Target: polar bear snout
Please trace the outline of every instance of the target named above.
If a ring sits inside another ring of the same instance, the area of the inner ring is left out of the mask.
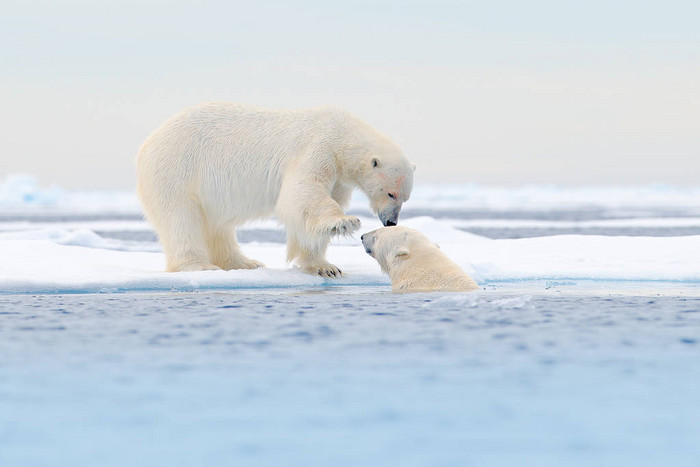
[[[361,238],[362,243],[365,250],[368,255],[373,256],[373,248],[375,241],[374,231],[362,235]]]
[[[396,226],[398,222],[398,219],[400,211],[400,206],[398,207],[391,207],[383,210],[379,212],[378,216],[382,223],[385,227],[392,226]]]

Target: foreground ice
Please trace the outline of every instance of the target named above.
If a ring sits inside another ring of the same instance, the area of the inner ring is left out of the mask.
[[[662,186],[565,188],[550,186],[535,186],[510,189],[462,185],[434,187],[417,186],[401,224],[418,229],[440,245],[446,253],[484,285],[521,281],[637,281],[694,284],[700,283],[700,235],[672,236],[700,230],[700,189]],[[364,253],[358,237],[333,241],[328,258],[343,269],[346,277],[336,282],[302,274],[284,262],[283,231],[274,220],[253,224],[258,230],[244,240],[242,249],[250,256],[264,262],[269,268],[252,271],[211,272],[164,274],[164,258],[147,224],[143,221],[133,192],[73,192],[54,187],[44,188],[30,175],[13,175],[0,182],[0,293],[108,292],[326,286],[331,285],[389,285],[374,261]],[[362,218],[361,233],[381,226],[367,211],[366,200],[358,193],[351,202]],[[516,229],[527,230],[535,238],[492,239],[465,232],[471,229],[494,233]],[[617,236],[589,235],[564,235],[536,236],[539,231],[555,233],[568,229],[617,229]],[[545,215],[536,220],[521,217],[549,209],[566,209],[560,217]],[[661,237],[619,235],[627,231],[639,228],[669,236]],[[520,210],[494,219],[473,217],[507,209]],[[427,216],[411,217],[410,208],[416,213],[447,209],[438,218]],[[592,206],[601,209],[593,220],[585,220]],[[631,219],[628,210],[635,210]]]
[[[0,293],[75,293],[174,290],[197,290],[231,288],[298,287],[337,285],[388,285],[388,280],[380,271],[377,263],[364,252],[357,238],[337,240],[329,247],[328,258],[343,269],[345,276],[342,280],[327,280],[304,274],[286,265],[284,245],[280,243],[246,243],[243,247],[245,253],[265,263],[268,268],[253,270],[164,273],[164,257],[153,244],[127,243],[104,238],[90,230],[45,229],[37,231],[16,231],[0,233],[0,254],[5,259],[0,265]],[[674,237],[615,237],[572,235],[510,240],[493,240],[463,232],[435,219],[420,217],[404,220],[403,225],[419,229],[440,245],[445,252],[483,285],[500,282],[536,280],[661,281],[700,283],[700,236]],[[379,226],[377,220],[365,219],[366,230]]]

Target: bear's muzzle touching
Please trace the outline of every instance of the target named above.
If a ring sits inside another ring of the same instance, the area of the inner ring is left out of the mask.
[[[466,292],[479,289],[478,284],[432,242],[427,237],[416,230],[401,226],[385,227],[363,234],[361,240],[365,251],[379,263],[381,270],[390,276],[393,292],[428,292],[432,291],[455,292]]]
[[[396,226],[398,222],[399,213],[400,213],[401,206],[393,207],[391,206],[383,210],[379,211],[378,216],[380,220],[385,227],[392,226]]]

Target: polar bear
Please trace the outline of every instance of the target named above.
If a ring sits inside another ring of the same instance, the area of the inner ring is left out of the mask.
[[[342,273],[338,267],[326,261],[325,254],[331,235],[350,235],[360,227],[359,218],[343,213],[353,189],[358,188],[368,196],[372,208],[384,225],[396,225],[401,208],[411,195],[415,165],[411,164],[394,142],[362,121],[341,109],[328,107],[283,111],[233,103],[213,102],[190,107],[173,116],[146,138],[137,157],[137,192],[147,218],[156,230],[165,253],[168,271],[257,268],[264,265],[243,255],[237,243],[235,228],[244,222],[276,215],[287,230],[287,261],[295,261],[304,272],[338,278]]]
[[[369,255],[376,259],[382,270],[390,276],[393,292],[459,291],[463,292],[475,290],[479,288],[478,284],[442,252],[437,245],[433,244],[425,235],[414,229],[398,226],[393,227],[385,227],[363,234],[361,238],[364,248]]]

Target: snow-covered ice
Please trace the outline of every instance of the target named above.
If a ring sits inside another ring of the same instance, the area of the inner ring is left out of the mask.
[[[164,257],[154,244],[118,241],[103,237],[88,229],[67,230],[48,229],[0,233],[0,255],[5,259],[0,265],[0,293],[51,293],[123,291],[195,290],[229,288],[298,287],[337,285],[382,285],[388,283],[374,260],[365,254],[357,238],[336,240],[329,249],[329,258],[344,270],[345,277],[340,280],[326,280],[306,275],[285,264],[285,246],[280,243],[244,243],[245,253],[264,262],[268,268],[251,271],[216,271],[164,274]],[[700,236],[670,237],[634,237],[575,235],[493,240],[464,232],[432,218],[407,218],[402,224],[422,231],[482,284],[522,280],[666,281],[700,283]]]

